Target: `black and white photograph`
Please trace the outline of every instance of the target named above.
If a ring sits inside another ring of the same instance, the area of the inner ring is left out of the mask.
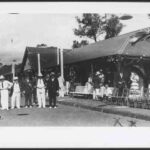
[[[0,128],[7,127],[16,127],[15,132],[19,132],[21,127],[28,127],[37,128],[51,127],[58,131],[57,127],[65,127],[64,132],[70,127],[80,127],[84,128],[89,127],[96,127],[98,131],[104,127],[107,133],[110,128],[121,129],[125,128],[132,129],[139,127],[150,127],[150,12],[146,11],[150,8],[150,3],[136,3],[119,3],[91,3],[49,3],[40,3],[37,8],[35,3],[0,3],[0,42]],[[88,144],[87,145],[91,146],[89,140],[84,139]],[[32,136],[32,128],[28,134]],[[102,140],[104,132],[98,132],[102,134]],[[101,146],[107,146],[106,142]],[[89,135],[93,131],[89,131]],[[39,145],[31,145],[31,147]],[[66,146],[71,146],[71,142],[70,144]]]

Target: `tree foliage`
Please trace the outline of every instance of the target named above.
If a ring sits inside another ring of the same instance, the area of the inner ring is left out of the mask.
[[[113,15],[107,20],[106,18],[106,22],[104,26],[104,29],[106,33],[105,39],[111,38],[117,36],[121,31],[123,27],[123,25],[124,24],[120,23],[119,17],[115,15]]]
[[[43,44],[37,44],[36,48],[37,47],[39,48],[42,47],[47,47],[47,44],[41,43]]]
[[[79,18],[77,15],[76,19],[78,23],[79,24],[78,29],[74,29],[74,34],[80,37],[87,37],[94,40],[96,43],[97,41],[97,39],[100,34],[102,34],[103,30],[102,31],[103,26],[103,22],[101,16],[98,14],[83,14],[82,18]]]
[[[89,44],[90,43],[86,40],[82,40],[81,42],[79,42],[76,40],[74,40],[73,43],[72,48],[78,48]]]
[[[86,37],[87,37],[94,40],[96,42],[98,41],[98,37],[105,33],[105,39],[111,38],[117,36],[121,31],[123,27],[123,25],[124,24],[120,23],[119,17],[113,14],[109,15],[109,17],[106,16],[109,14],[106,14],[102,16],[98,14],[93,14],[89,13],[91,14],[83,14],[81,18],[80,19],[77,15],[76,19],[78,24],[78,28],[76,29],[75,27],[74,32],[75,35],[81,37],[79,38]]]

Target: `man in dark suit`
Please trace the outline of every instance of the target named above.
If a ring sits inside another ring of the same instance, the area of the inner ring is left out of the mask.
[[[125,87],[125,82],[123,77],[123,73],[120,73],[118,81],[118,88],[119,92],[118,90],[118,96],[122,96],[124,87]]]
[[[32,83],[33,91],[32,95],[33,93],[33,104],[35,104],[36,106],[37,102],[37,95],[36,91],[37,87],[36,88],[37,81],[35,76],[32,77]]]
[[[48,108],[53,108],[51,107],[56,108],[56,97],[59,89],[59,85],[58,80],[55,76],[55,74],[53,71],[50,75],[50,79],[48,81],[47,88],[48,92],[49,100],[50,107]]]
[[[29,107],[32,108],[32,95],[33,89],[32,84],[28,78],[24,81],[23,85],[23,89],[25,97],[25,108]]]

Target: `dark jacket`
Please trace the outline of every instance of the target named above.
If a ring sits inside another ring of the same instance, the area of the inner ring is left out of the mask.
[[[22,86],[23,90],[24,92],[25,90],[25,95],[29,95],[32,94],[33,90],[33,87],[31,82],[24,81],[23,84],[23,88]]]
[[[51,78],[48,80],[47,87],[48,93],[52,94],[50,93],[57,94],[58,89],[59,91],[59,85],[58,80],[56,77],[53,82]]]
[[[93,81],[94,90],[95,89],[100,88],[101,79],[97,76],[94,76]]]

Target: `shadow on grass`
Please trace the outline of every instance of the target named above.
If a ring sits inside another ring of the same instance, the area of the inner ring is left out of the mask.
[[[24,113],[22,114],[16,114],[19,116],[25,116],[30,114]]]

